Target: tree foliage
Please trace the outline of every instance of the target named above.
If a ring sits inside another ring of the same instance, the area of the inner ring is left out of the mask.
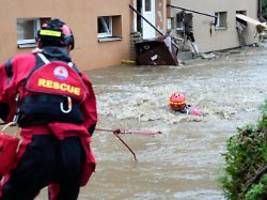
[[[259,120],[255,125],[246,125],[245,127],[237,129],[237,134],[229,138],[227,142],[227,151],[223,155],[225,159],[225,166],[224,170],[225,174],[221,179],[222,188],[227,199],[232,200],[267,200],[267,102],[266,100],[262,108],[262,116]]]
[[[262,0],[262,8],[263,16],[266,20],[267,18],[267,0]]]

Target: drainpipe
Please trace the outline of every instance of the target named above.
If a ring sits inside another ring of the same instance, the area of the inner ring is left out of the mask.
[[[163,27],[162,27],[165,33],[166,33],[167,29],[167,7],[164,5],[167,5],[167,0],[163,0],[162,4],[163,2],[163,8],[162,12],[163,18]]]
[[[136,13],[132,12],[131,11],[132,23],[132,27],[131,32],[137,32],[137,17]],[[137,0],[132,0],[132,4],[135,9],[137,6]]]

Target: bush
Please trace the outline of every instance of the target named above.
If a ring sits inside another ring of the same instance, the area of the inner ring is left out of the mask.
[[[224,170],[225,174],[220,181],[226,198],[230,200],[262,200],[267,199],[267,102],[266,100],[262,108],[262,116],[260,120],[254,125],[246,125],[245,127],[237,129],[237,134],[231,137],[227,141],[227,151],[223,155],[225,159],[225,166]]]

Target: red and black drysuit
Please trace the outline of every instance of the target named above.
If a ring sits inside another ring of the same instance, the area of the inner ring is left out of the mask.
[[[11,172],[2,178],[0,188],[0,200],[31,200],[35,198],[43,187],[49,185],[49,196],[51,200],[74,200],[78,198],[79,190],[80,186],[85,186],[95,169],[95,161],[93,153],[90,147],[90,140],[97,122],[96,101],[94,92],[90,81],[86,75],[78,71],[76,67],[70,64],[71,60],[65,48],[51,47],[44,47],[41,52],[49,62],[55,61],[64,64],[68,63],[71,70],[62,77],[58,76],[53,78],[53,80],[60,79],[58,83],[53,84],[54,89],[61,89],[62,94],[68,89],[71,92],[77,91],[58,84],[68,75],[74,71],[78,74],[81,84],[85,87],[82,90],[84,98],[78,101],[72,98],[71,107],[71,111],[67,113],[60,112],[59,104],[62,104],[63,111],[68,108],[68,100],[64,95],[56,95],[44,92],[39,93],[26,90],[27,81],[37,71],[43,67],[46,63],[36,53],[32,53],[15,56],[0,67],[0,116],[3,121],[8,122],[12,121],[17,113],[18,123],[21,128],[20,134],[22,138],[22,142],[19,149],[15,167]],[[46,84],[45,87],[51,88],[51,84]],[[59,72],[54,70],[54,75]]]

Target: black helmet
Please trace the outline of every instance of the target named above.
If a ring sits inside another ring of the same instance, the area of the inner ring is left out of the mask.
[[[70,28],[62,21],[58,19],[53,19],[47,23],[43,24],[37,34],[37,42],[39,42],[40,47],[47,46],[53,46],[66,47],[70,46],[72,51],[73,48],[74,50],[74,37]]]

